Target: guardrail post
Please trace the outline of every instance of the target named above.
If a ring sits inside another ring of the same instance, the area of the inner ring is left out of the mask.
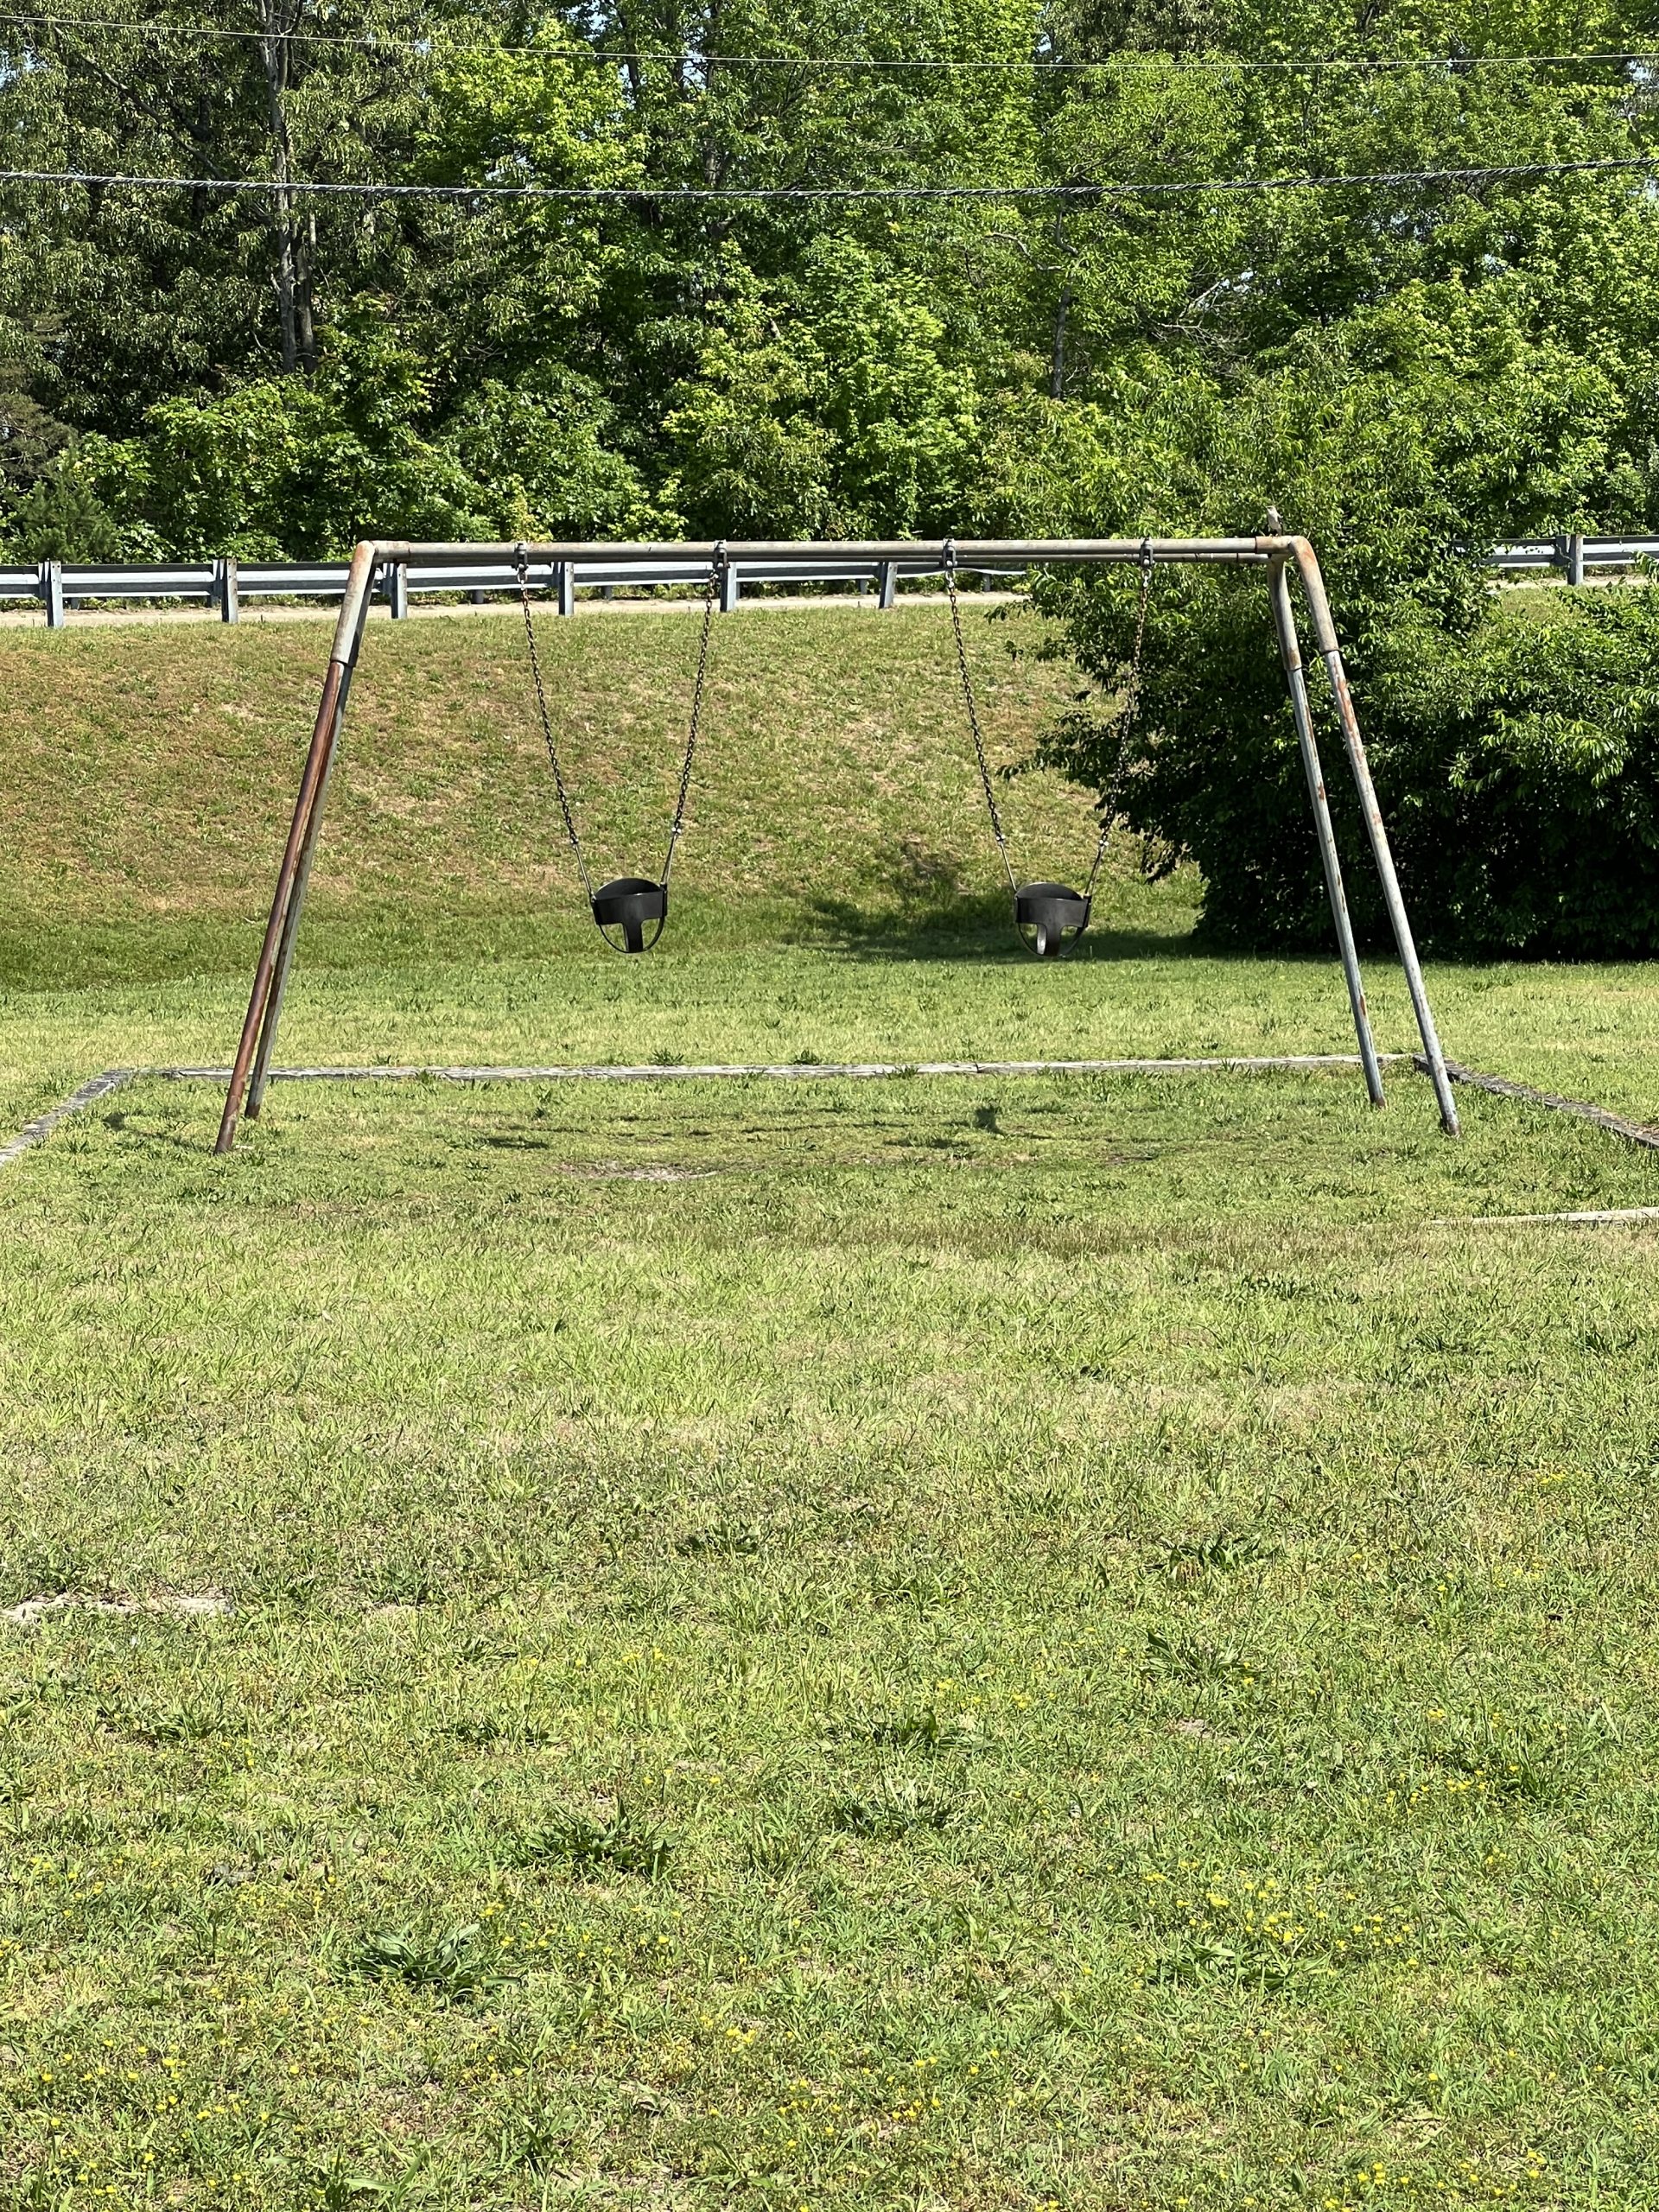
[[[567,560],[554,563],[558,612],[562,616],[572,616],[575,610],[575,582],[574,564]]]
[[[54,559],[39,563],[39,592],[45,607],[48,627],[59,630],[66,626],[66,613],[61,563]]]
[[[408,585],[408,569],[406,563],[397,562],[388,564],[385,586],[391,610],[391,620],[397,620],[406,619],[409,612]]]
[[[222,623],[234,625],[239,621],[239,579],[238,563],[236,556],[227,555],[219,561],[218,591]]]
[[[1560,569],[1567,585],[1575,587],[1584,583],[1584,539],[1582,532],[1557,534],[1553,542],[1554,563]]]
[[[741,582],[737,569],[728,562],[722,566],[720,576],[719,612],[728,613],[735,611],[741,596]]]
[[[895,602],[898,572],[897,563],[885,560],[879,565],[879,588],[878,607],[882,610],[891,609]]]

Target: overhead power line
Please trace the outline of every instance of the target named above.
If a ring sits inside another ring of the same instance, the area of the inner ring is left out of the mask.
[[[1074,74],[1173,67],[1181,71],[1277,73],[1345,70],[1359,73],[1571,67],[1659,67],[1659,53],[1602,51],[1566,54],[1486,54],[1409,56],[1313,56],[1267,58],[1124,50],[1108,56],[1076,60],[1038,54],[1021,58],[923,57],[702,53],[689,50],[560,47],[449,38],[440,33],[420,38],[315,31],[267,32],[255,28],[172,22],[161,18],[112,18],[79,14],[0,10],[0,23],[51,29],[145,33],[213,41],[262,41],[429,55],[474,53],[515,56],[571,67],[597,62],[857,72],[997,73]]]
[[[1149,181],[1124,180],[1033,185],[960,185],[702,187],[401,183],[174,176],[64,170],[0,170],[0,183],[193,191],[232,194],[284,194],[291,197],[569,203],[778,202],[1039,201],[1069,199],[1145,199],[1214,194],[1236,194],[1462,182],[1475,183],[1569,175],[1633,174],[1659,170],[1659,153],[1637,156],[1326,175]]]

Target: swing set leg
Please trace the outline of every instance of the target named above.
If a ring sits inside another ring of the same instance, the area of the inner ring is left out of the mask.
[[[1385,1103],[1383,1083],[1370,1025],[1359,962],[1346,899],[1324,778],[1314,734],[1294,609],[1283,558],[1274,560],[1268,569],[1268,589],[1274,626],[1287,677],[1302,764],[1313,808],[1323,871],[1348,992],[1368,1093],[1373,1107]]]
[[[295,807],[215,1145],[216,1154],[226,1154],[232,1147],[245,1101],[249,1118],[257,1116],[273,1055],[287,978],[321,823],[324,796],[365,622],[376,563],[366,544],[354,553],[319,709]]]
[[[1424,1062],[1434,1090],[1444,1133],[1455,1138],[1462,1132],[1449,1076],[1353,703],[1317,556],[1306,538],[1293,538],[1290,543],[1320,655],[1325,663],[1360,807],[1422,1044]]]
[[[334,709],[333,734],[327,747],[308,818],[288,906],[245,1104],[245,1118],[257,1120],[263,1103],[276,1039],[291,962],[307,892],[340,729],[344,721],[353,670],[348,664],[341,680]]]

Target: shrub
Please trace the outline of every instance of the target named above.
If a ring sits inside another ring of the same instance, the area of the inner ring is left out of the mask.
[[[8,502],[0,502],[0,538],[11,559],[35,562],[49,559],[92,563],[118,559],[124,550],[119,525],[105,506],[73,446],[55,453],[28,486]]]
[[[1659,953],[1659,596],[1638,585],[1568,596],[1535,593],[1496,605],[1462,638],[1420,620],[1403,621],[1356,691],[1363,732],[1416,937],[1440,954],[1607,958]],[[1293,726],[1283,701],[1257,703],[1242,683],[1231,695],[1233,725],[1222,739],[1207,722],[1157,726],[1138,745],[1122,811],[1133,828],[1193,857],[1205,878],[1202,931],[1217,942],[1287,949],[1326,944],[1332,933]],[[1386,921],[1335,723],[1325,711],[1319,740],[1357,931],[1373,943],[1386,937]],[[1079,717],[1064,727],[1052,747],[1077,772],[1101,782],[1116,741],[1112,725]],[[1283,684],[1259,594],[1234,586],[1261,628],[1256,649],[1270,681]]]
[[[1574,958],[1647,957],[1659,950],[1659,601],[1639,585],[1496,612],[1455,654],[1389,671],[1370,705],[1384,799],[1416,925],[1430,945],[1476,956],[1506,952]]]

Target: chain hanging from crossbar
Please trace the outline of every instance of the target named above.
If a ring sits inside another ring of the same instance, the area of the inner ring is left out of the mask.
[[[957,582],[957,556],[954,540],[946,539],[944,548],[944,575],[954,634],[961,686],[992,832],[1003,864],[1011,893],[1018,890],[982,734],[965,645]]]
[[[1092,900],[1113,831],[1141,701],[1144,640],[1154,566],[1150,540],[1142,539],[1139,555],[1140,584],[1133,645],[1122,709],[1119,717],[1119,741],[1113,774],[1103,806],[1101,827],[1084,897]],[[1011,889],[1018,892],[982,730],[966,651],[957,582],[957,558],[954,541],[946,539],[944,549],[944,572],[962,689],[988,817]]]
[[[526,549],[522,543],[516,549],[515,560],[530,664],[541,727],[563,824],[589,905],[594,892],[569,798],[550,719],[538,653],[528,581],[529,561]]]
[[[1103,807],[1100,832],[1084,895],[1092,900],[1116,822],[1141,702],[1144,641],[1154,562],[1149,540],[1142,539],[1139,555],[1140,582],[1132,652],[1119,721],[1119,741],[1113,773]]]
[[[728,562],[723,541],[715,548],[705,591],[689,728],[664,858],[657,883],[665,894],[678,842],[683,834],[700,730],[713,620],[720,602]],[[515,563],[537,711],[563,825],[590,906],[596,894],[576,826],[553,730],[538,653],[529,584],[528,549],[521,543],[515,550]]]
[[[679,838],[682,834],[699,734],[712,627],[728,564],[723,540],[715,549],[705,592],[688,735],[675,807],[660,882],[666,891]]]

